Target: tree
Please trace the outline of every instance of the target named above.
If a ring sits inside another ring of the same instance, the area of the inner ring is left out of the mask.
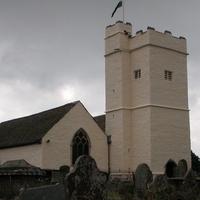
[[[193,171],[196,171],[199,175],[200,173],[200,159],[192,150],[191,153],[192,167]]]

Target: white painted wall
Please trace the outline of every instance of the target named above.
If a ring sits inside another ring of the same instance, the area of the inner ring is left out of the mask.
[[[42,145],[40,144],[35,144],[33,145],[24,146],[20,147],[17,147],[5,149],[1,149],[0,152],[0,160],[1,164],[5,163],[6,161],[15,160],[23,159],[27,161],[29,163],[37,167],[42,167]]]
[[[72,167],[72,157],[71,144],[73,137],[77,130],[81,128],[85,130],[89,137],[91,144],[90,150],[90,154],[96,161],[99,168],[104,171],[108,171],[108,161],[107,154],[108,156],[107,141],[107,137],[81,103],[79,101],[76,106],[69,111],[44,137],[42,140],[42,144],[28,145],[27,146],[4,149],[0,149],[0,160],[2,164],[9,160],[13,160],[24,159],[31,164],[44,169],[59,169],[60,166],[64,165],[68,165]],[[49,140],[49,142],[46,141]]]
[[[81,127],[85,130],[89,137],[91,144],[90,150],[90,154],[96,161],[99,168],[104,171],[107,171],[108,167],[107,150],[107,138],[106,136],[91,116],[80,102],[79,102],[46,134],[42,140],[42,167],[45,168],[58,169],[62,165],[67,165],[72,166],[72,158],[71,143],[74,135]],[[49,143],[45,142],[50,139]]]
[[[165,165],[170,158],[177,162],[181,159],[185,159],[189,167],[191,166],[190,149],[190,133],[189,120],[187,74],[187,58],[186,39],[174,37],[168,32],[162,33],[149,29],[145,32],[137,32],[135,36],[129,38],[123,31],[133,32],[130,24],[125,24],[119,21],[115,25],[106,27],[105,50],[106,80],[106,134],[112,135],[111,156],[111,167],[114,172],[122,170],[126,173],[129,166],[133,171],[141,163],[146,163],[150,166],[154,173],[163,173]],[[165,70],[172,71],[172,81],[165,80],[164,75]],[[137,79],[134,78],[134,71],[139,69],[141,70],[141,78]]]

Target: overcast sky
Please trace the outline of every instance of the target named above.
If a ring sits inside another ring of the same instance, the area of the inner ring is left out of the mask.
[[[0,0],[0,114],[0,122],[28,115],[65,104],[73,101],[80,100],[85,106],[88,111],[93,115],[103,114],[105,110],[104,67],[104,38],[106,26],[114,24],[117,20],[122,20],[122,8],[118,9],[114,17],[110,17],[119,0],[4,0]],[[162,33],[166,30],[171,31],[173,36],[182,36],[187,39],[188,51],[188,73],[191,138],[192,150],[200,156],[200,86],[199,82],[200,76],[200,0],[125,0],[125,22],[130,22],[133,27],[133,36],[137,30],[146,30],[149,25]]]

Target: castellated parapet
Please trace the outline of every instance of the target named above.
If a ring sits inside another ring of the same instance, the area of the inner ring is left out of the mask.
[[[130,47],[129,47],[131,51],[137,49],[137,48],[147,44],[154,46],[165,48],[167,49],[176,51],[187,54],[186,47],[186,42],[185,38],[181,37],[177,38],[177,37],[172,36],[171,32],[167,31],[166,31],[163,33],[157,31],[156,32],[154,28],[148,27],[146,32],[142,32],[141,34],[141,31],[136,33],[136,34],[133,38],[130,43]]]
[[[190,151],[190,133],[189,120],[188,97],[187,72],[187,50],[186,39],[182,37],[174,37],[169,30],[162,33],[157,31],[149,26],[146,31],[138,31],[132,37],[132,25],[128,23],[119,22],[106,28],[105,41],[105,57],[106,79],[106,134],[111,135],[112,141],[110,150],[111,168],[111,172],[114,172],[135,170],[136,166],[142,163],[147,163],[154,173],[163,173],[165,164],[171,159],[177,162],[182,159],[187,161],[189,168],[191,164]]]
[[[164,33],[157,31],[153,28],[151,27],[147,27],[147,31],[143,32],[142,30],[136,32],[136,34],[132,36],[132,27],[131,23],[127,23],[125,24],[119,20],[115,25],[107,26],[106,30],[105,39],[107,39],[114,36],[118,33],[123,34],[121,35],[126,35],[126,33],[130,33],[127,35],[132,37],[131,38],[129,37],[130,40],[128,45],[127,42],[121,41],[121,43],[115,43],[115,41],[113,41],[113,46],[109,46],[111,47],[109,48],[106,47],[105,54],[106,55],[113,52],[114,49],[115,51],[121,47],[120,51],[121,50],[127,50],[132,51],[138,48],[140,48],[147,44],[154,46],[160,47],[177,51],[182,53],[187,54],[187,49],[186,40],[183,36],[178,37],[180,38],[173,36],[171,32],[166,30]]]

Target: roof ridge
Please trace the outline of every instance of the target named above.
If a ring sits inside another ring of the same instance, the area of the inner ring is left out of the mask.
[[[24,117],[18,118],[0,123],[0,138],[4,138],[4,140],[0,141],[0,149],[11,147],[23,146],[26,145],[40,143],[42,138],[46,135],[48,131],[66,115],[79,101],[75,101],[61,106],[44,111]]]
[[[26,115],[27,116],[24,116],[12,119],[1,122],[0,125],[3,123],[5,123],[20,119],[31,117],[37,115],[39,115],[46,112],[55,110],[69,105],[72,104],[76,105],[78,102],[81,102],[79,101],[73,101],[75,102],[66,103],[68,104],[63,104],[63,105],[52,108],[38,112]]]

